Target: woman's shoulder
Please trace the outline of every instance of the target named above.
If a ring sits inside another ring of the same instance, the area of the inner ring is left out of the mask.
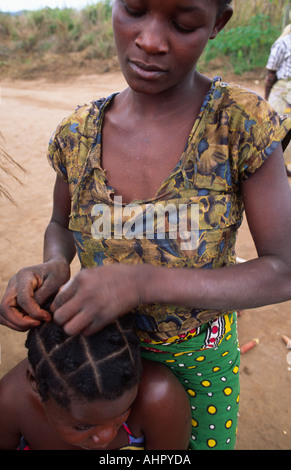
[[[227,120],[222,121],[227,124],[230,131],[241,133],[245,132],[248,134],[250,129],[259,128],[277,127],[284,118],[279,116],[266,100],[258,93],[239,84],[231,84],[221,81],[217,82],[213,96],[213,102],[214,120],[219,116],[222,123],[221,115],[227,116]]]
[[[84,128],[87,124],[89,120],[89,122],[95,119],[98,115],[100,107],[102,103],[102,100],[98,100],[96,101],[92,101],[91,103],[78,106],[68,115],[62,120],[57,128],[59,132],[69,131],[74,134],[78,128]]]
[[[230,84],[222,81],[219,81],[216,86],[216,89],[214,95],[220,102],[224,106],[226,105],[235,112],[238,112],[242,110],[246,112],[254,112],[260,109],[269,109],[270,107],[269,103],[258,93],[255,91],[245,87],[239,84],[231,83]]]

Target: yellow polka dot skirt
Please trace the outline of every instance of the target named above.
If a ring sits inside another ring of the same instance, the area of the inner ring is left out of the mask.
[[[213,347],[206,346],[205,338],[209,337],[209,329],[214,328],[212,323],[202,325],[197,335],[185,341],[176,343],[169,342],[156,345],[142,342],[142,356],[147,359],[162,363],[171,369],[185,389],[189,399],[192,415],[192,433],[189,448],[195,450],[205,450],[214,449],[219,450],[234,449],[236,436],[239,404],[239,366],[240,356],[238,345],[236,323],[236,313],[220,319],[220,336]]]

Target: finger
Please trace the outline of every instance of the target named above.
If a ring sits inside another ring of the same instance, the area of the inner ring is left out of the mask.
[[[51,314],[46,310],[41,308],[37,302],[32,298],[30,302],[25,303],[25,308],[21,307],[22,312],[24,315],[24,317],[28,317],[34,320],[43,321],[50,321],[51,319]]]
[[[46,310],[42,309],[36,301],[34,297],[35,292],[34,292],[38,285],[35,277],[34,276],[29,279],[28,283],[26,279],[25,285],[21,286],[22,282],[19,282],[19,288],[17,292],[17,303],[24,313],[35,319],[39,320],[48,321],[51,319],[50,314]]]
[[[50,310],[50,307],[57,293],[57,289],[50,288],[45,284],[42,286],[34,292],[34,299],[41,308],[45,310]]]
[[[39,325],[41,323],[40,322],[28,316],[21,313],[15,308],[11,308],[11,315],[7,315],[4,317],[0,317],[0,324],[14,330],[22,332],[26,331],[31,328]]]
[[[7,292],[1,303],[0,308],[0,320],[2,324],[16,330],[26,330],[32,326],[35,326],[39,324],[39,321],[27,315],[22,310],[17,304],[16,295],[13,288],[8,292]]]
[[[67,334],[73,335],[74,334],[81,334],[85,336],[90,336],[102,330],[106,326],[110,324],[113,320],[106,316],[100,314],[96,316],[96,310],[93,315],[85,311],[82,311],[77,315],[65,325],[64,329],[66,330]]]
[[[44,304],[49,306],[50,307],[53,301],[56,296],[63,288],[63,287],[67,285],[65,284],[60,287],[60,283],[58,281],[58,284],[54,278],[54,277],[51,276],[46,278],[44,282],[34,293],[34,297],[36,301],[39,305],[43,306]]]
[[[51,305],[51,311],[54,312],[58,309],[60,308],[71,299],[74,295],[76,291],[75,284],[73,278],[66,283],[66,284],[62,286],[56,296]]]
[[[77,315],[79,314],[82,309],[82,305],[77,303],[76,299],[71,299],[71,300],[67,302],[59,308],[58,307],[55,311],[53,305],[52,305],[51,309],[53,313],[53,317],[55,322],[60,325],[62,326],[66,324],[70,321]]]
[[[108,324],[104,323],[104,324],[100,322],[101,323],[96,324],[96,322],[92,322],[90,325],[83,330],[82,331],[82,335],[86,336],[90,336],[102,330]]]
[[[91,334],[99,330],[90,329],[91,324],[92,324],[90,319],[88,318],[88,314],[86,314],[83,310],[64,325],[64,329],[65,333],[71,336],[79,334],[84,334],[84,333],[88,328],[90,333]]]

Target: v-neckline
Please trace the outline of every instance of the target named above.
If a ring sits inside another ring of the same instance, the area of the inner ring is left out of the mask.
[[[188,136],[184,150],[174,168],[162,182],[154,196],[146,199],[134,199],[129,202],[122,203],[123,207],[130,204],[143,204],[160,199],[161,195],[163,189],[177,172],[180,170],[183,165],[187,161],[189,145],[195,136],[199,128],[200,124],[207,116],[207,109],[210,109],[209,103],[211,103],[217,83],[221,81],[221,77],[214,77],[211,82],[209,89],[205,96],[199,112],[195,120]],[[106,187],[108,191],[108,196],[111,202],[113,202],[112,197],[115,193],[115,189],[109,185],[106,176],[106,170],[102,165],[102,130],[106,109],[112,104],[113,100],[119,93],[114,93],[104,100],[101,107],[100,106],[96,140],[99,143],[97,159],[99,168],[101,169],[104,176]]]

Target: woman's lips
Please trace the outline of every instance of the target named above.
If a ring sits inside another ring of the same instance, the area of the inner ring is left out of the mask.
[[[135,60],[129,60],[129,64],[132,70],[136,73],[142,78],[149,79],[153,79],[157,78],[166,73],[166,69],[163,68],[156,64],[150,64],[142,62]]]

